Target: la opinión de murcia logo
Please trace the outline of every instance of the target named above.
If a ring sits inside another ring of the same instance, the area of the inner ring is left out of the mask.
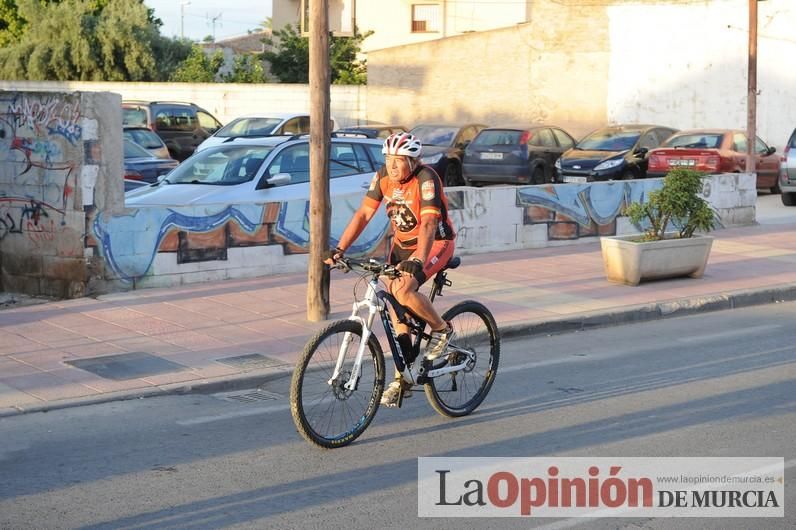
[[[784,458],[592,458],[513,458],[418,458],[418,515],[425,516],[491,517],[496,516],[581,517],[629,517],[652,516],[688,517],[784,517]]]

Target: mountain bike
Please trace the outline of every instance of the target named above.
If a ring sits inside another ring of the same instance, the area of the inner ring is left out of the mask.
[[[486,397],[495,379],[500,353],[500,335],[493,316],[487,308],[477,301],[469,300],[458,303],[441,315],[455,330],[447,351],[432,361],[425,359],[420,353],[422,344],[430,339],[430,329],[426,331],[427,323],[400,304],[379,282],[380,277],[397,278],[402,274],[396,267],[373,259],[363,260],[343,258],[334,267],[346,272],[354,271],[360,274],[360,280],[355,284],[353,309],[349,318],[331,323],[309,340],[298,362],[292,378],[290,396],[291,411],[297,430],[307,441],[324,448],[336,448],[346,446],[355,440],[366,430],[378,410],[385,382],[385,360],[382,348],[373,331],[375,316],[379,314],[396,368],[403,380],[413,385],[423,385],[427,400],[437,412],[448,417],[465,416],[474,411]],[[459,266],[461,258],[455,257],[433,279],[429,298],[433,302],[451,282],[446,272]],[[390,315],[391,308],[396,319],[410,328],[411,351],[402,351]],[[357,287],[366,280],[366,291],[361,300],[357,300]],[[403,391],[397,400],[400,408],[403,398]]]

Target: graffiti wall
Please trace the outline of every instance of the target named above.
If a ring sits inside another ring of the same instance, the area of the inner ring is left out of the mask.
[[[90,230],[87,246],[104,259],[106,279],[122,288],[162,286],[306,270],[309,239],[309,202],[304,200],[260,204],[135,208],[117,214],[96,210],[89,220]],[[457,248],[460,255],[571,243],[599,236],[637,231],[621,214],[627,203],[645,200],[648,193],[661,186],[661,180],[645,180],[574,185],[473,188],[454,188],[447,191],[451,214],[458,231]],[[705,196],[717,210],[724,225],[754,223],[755,179],[750,175],[718,175],[706,179]],[[382,208],[349,253],[385,257],[389,244],[389,222]],[[361,200],[360,194],[333,198],[330,246],[334,246]]]
[[[120,98],[111,94],[11,92],[0,92],[0,264],[3,290],[66,297],[81,296],[85,291],[87,280],[87,263],[91,257],[85,253],[86,211],[97,207],[112,210],[114,192],[118,193],[117,203],[121,203],[121,127]],[[109,132],[118,130],[115,137]]]

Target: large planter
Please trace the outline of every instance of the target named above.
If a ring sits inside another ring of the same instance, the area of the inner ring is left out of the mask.
[[[698,235],[683,239],[668,239],[641,243],[631,241],[639,239],[640,235],[614,236],[601,238],[602,253],[606,276],[609,281],[631,285],[638,285],[641,281],[686,276],[697,278],[702,276],[706,266],[713,240],[710,236]]]

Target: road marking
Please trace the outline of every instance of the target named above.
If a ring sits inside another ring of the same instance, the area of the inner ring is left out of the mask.
[[[558,530],[570,528],[587,524],[592,524],[600,521],[599,515],[604,514],[610,516],[610,514],[622,513],[633,510],[635,508],[628,508],[621,510],[597,510],[591,513],[595,515],[591,517],[587,516],[566,519],[547,525],[536,527],[537,530]],[[796,459],[785,461],[783,472],[796,466]],[[750,471],[747,474],[771,472],[770,467],[766,467]]]
[[[234,412],[212,416],[207,416],[177,421],[177,425],[185,426],[196,425],[231,419],[278,412],[291,409],[289,403],[282,403],[282,404],[264,407],[252,408]]]
[[[764,325],[754,326],[736,330],[725,331],[703,335],[677,338],[677,342],[683,342],[688,343],[693,342],[708,341],[756,334],[762,331],[770,331],[784,327],[779,324],[770,324]]]

